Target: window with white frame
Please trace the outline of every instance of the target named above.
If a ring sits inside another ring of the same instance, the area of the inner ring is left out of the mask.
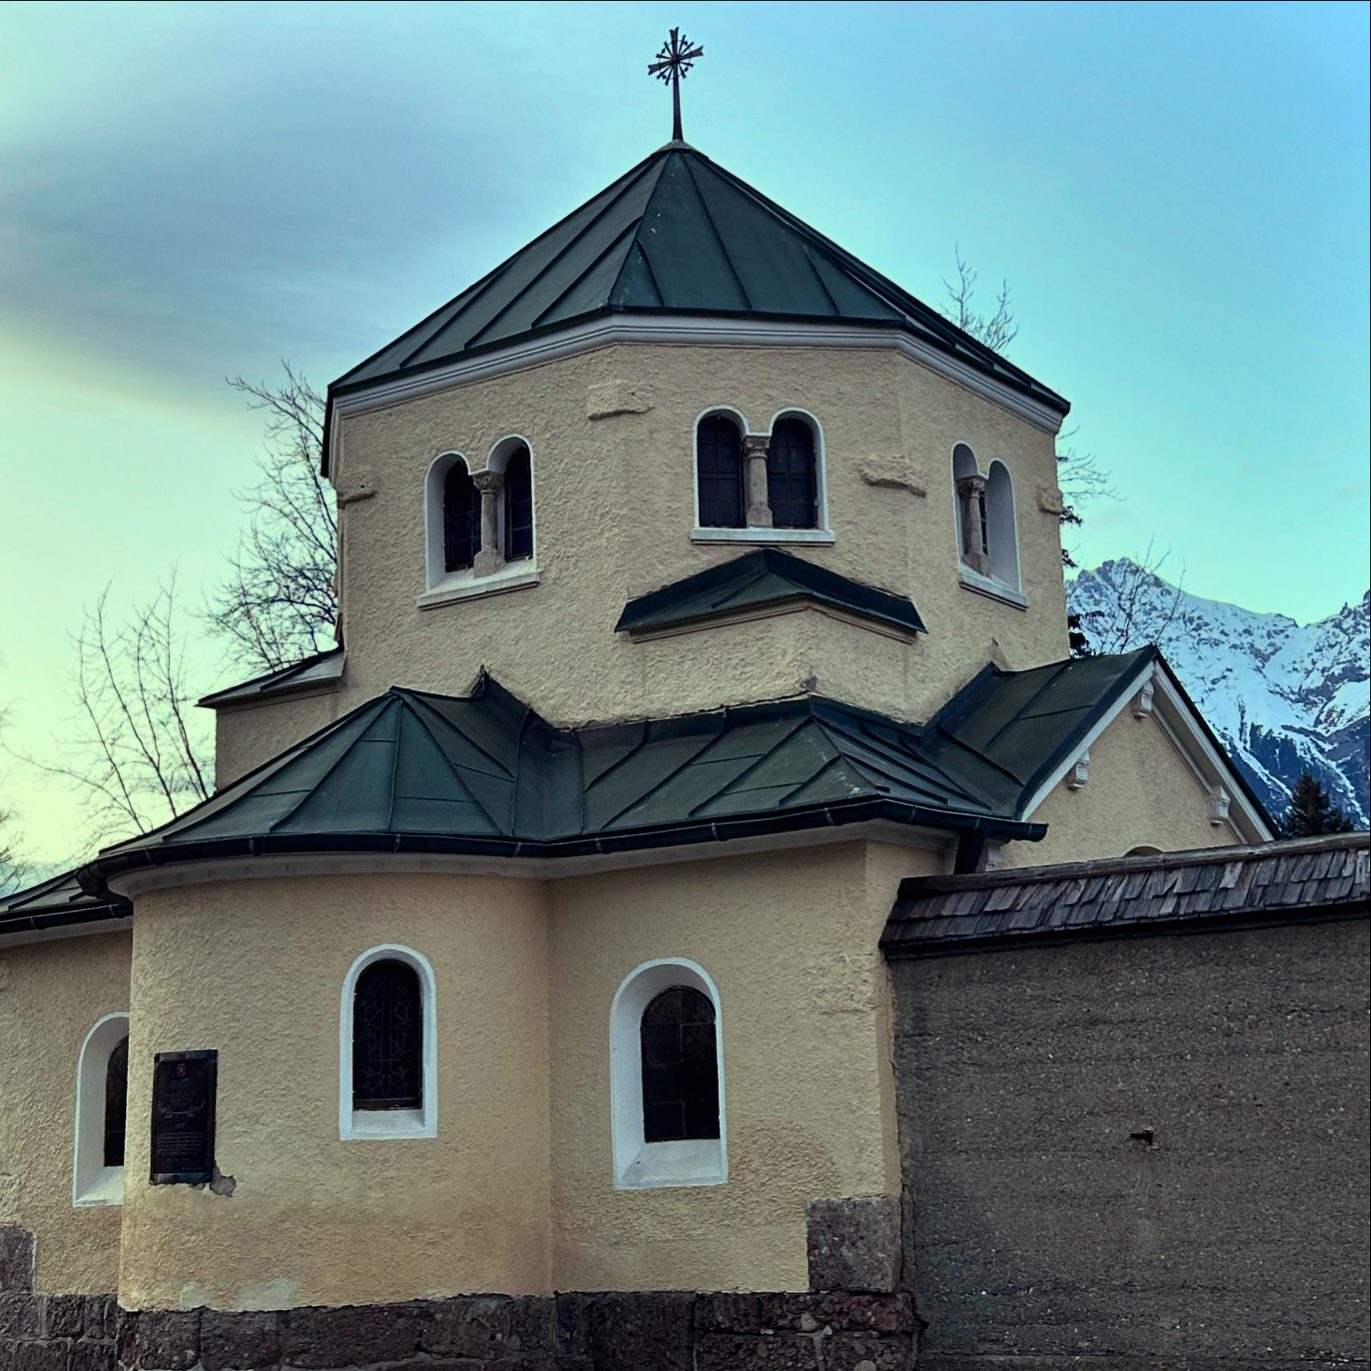
[[[105,1015],[92,1026],[83,1043],[77,1069],[76,1118],[73,1175],[73,1203],[79,1206],[121,1204],[123,1199],[128,1061],[129,1016],[123,1012]]]
[[[964,583],[1018,603],[1022,600],[1013,483],[1006,464],[994,459],[984,474],[971,447],[961,442],[953,449],[953,474],[958,550]]]
[[[644,1188],[721,1184],[727,1180],[726,1124],[721,1014],[718,990],[702,967],[685,959],[666,958],[645,963],[626,976],[612,1001],[610,1030],[613,1161],[617,1188]]]
[[[423,1138],[437,1136],[435,982],[429,961],[415,950],[398,945],[380,945],[357,957],[343,983],[340,1017],[339,1124],[341,1138]]]
[[[475,469],[464,455],[453,450],[439,455],[429,466],[425,487],[426,590],[418,599],[421,606],[536,583],[533,457],[527,441],[512,434],[492,445],[484,468]]]
[[[816,419],[803,410],[783,410],[773,417],[768,433],[751,433],[743,416],[736,409],[714,408],[697,417],[695,429],[695,540],[710,542],[832,542],[827,526],[822,432]]]

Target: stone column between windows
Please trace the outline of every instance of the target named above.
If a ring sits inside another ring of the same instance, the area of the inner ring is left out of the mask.
[[[743,439],[743,453],[745,466],[746,520],[747,527],[769,528],[773,526],[773,518],[769,503],[767,473],[767,456],[770,436],[749,434]]]
[[[982,511],[987,482],[984,476],[976,474],[959,478],[957,482],[958,505],[961,524],[962,561],[971,569],[981,574],[988,574],[988,552],[982,530]]]
[[[481,547],[474,560],[473,569],[475,576],[491,575],[505,564],[500,544],[499,511],[499,497],[503,489],[504,479],[502,472],[482,471],[474,474],[472,480],[481,496]]]

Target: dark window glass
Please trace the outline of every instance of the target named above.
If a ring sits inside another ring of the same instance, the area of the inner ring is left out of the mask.
[[[719,1106],[715,1014],[710,998],[691,987],[675,987],[656,996],[644,1011],[640,1025],[645,1142],[691,1139],[714,1139],[719,1137]]]
[[[416,1109],[422,1107],[422,994],[419,976],[411,966],[387,959],[370,964],[359,976],[355,989],[353,1032],[353,1105],[355,1109]]]
[[[697,432],[697,468],[699,519],[701,527],[742,527],[744,522],[743,470],[741,434],[736,424],[721,416],[712,416],[700,422]]]
[[[106,1068],[103,1155],[103,1165],[110,1167],[124,1166],[128,1064],[128,1038],[124,1037],[115,1047],[108,1060]]]
[[[809,425],[798,419],[781,419],[773,429],[767,457],[768,499],[772,513],[774,526],[780,528],[817,528],[817,482],[814,437]]]
[[[464,464],[455,461],[445,477],[443,496],[445,570],[450,572],[470,568],[481,547],[481,496]]]
[[[530,456],[526,448],[520,447],[508,459],[504,474],[504,555],[506,562],[531,558],[533,550],[533,500]]]

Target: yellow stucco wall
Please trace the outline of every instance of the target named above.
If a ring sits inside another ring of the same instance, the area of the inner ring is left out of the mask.
[[[36,1282],[42,1292],[104,1293],[114,1289],[118,1270],[121,1211],[116,1207],[75,1207],[72,1195],[77,1070],[82,1044],[91,1027],[104,1015],[129,1010],[130,934],[119,932],[0,948],[0,1171],[0,1223],[17,1222],[36,1234]]]
[[[937,853],[852,843],[562,881],[551,892],[553,1170],[555,1216],[553,1281],[560,1289],[806,1289],[805,1205],[811,1199],[899,1193],[899,1166],[891,1098],[888,983],[876,944],[900,877],[938,869]],[[623,979],[643,962],[677,956],[699,962],[719,987],[722,1022],[730,1179],[724,1186],[629,1190],[615,1189],[611,1150],[609,1026],[611,1000]]]
[[[1074,792],[1063,780],[1030,818],[1049,824],[1048,835],[1039,843],[1010,843],[1005,850],[1005,865],[1027,866],[1121,856],[1140,844],[1171,851],[1235,844],[1239,840],[1229,827],[1210,822],[1208,794],[1152,716],[1138,719],[1126,708],[1090,747],[1088,783]]]
[[[150,1117],[153,1053],[211,1047],[220,1050],[217,1165],[237,1182],[232,1197],[180,1185],[150,1187],[147,1131],[131,1129],[119,1292],[127,1307],[172,1307],[205,1303],[224,1308],[333,1304],[485,1290],[528,1292],[548,1289],[547,1213],[549,1209],[545,911],[542,883],[490,877],[352,876],[252,880],[149,892],[136,898],[129,1118]],[[438,1135],[436,1139],[339,1140],[339,992],[355,957],[381,943],[402,943],[426,955],[434,970],[438,1021]]]
[[[794,692],[797,676],[817,675],[820,689],[906,717],[925,717],[996,653],[1015,667],[1061,658],[1067,649],[1057,519],[1039,508],[1038,490],[1057,490],[1052,436],[891,351],[633,345],[612,347],[343,419],[334,479],[344,490],[364,482],[378,493],[344,508],[342,587],[348,655],[344,708],[395,683],[448,692],[464,690],[482,665],[555,722],[570,723],[685,711]],[[799,405],[819,417],[825,436],[832,547],[796,546],[790,550],[846,575],[913,596],[929,627],[928,639],[911,648],[861,633],[864,673],[839,670],[854,631],[827,619],[822,628],[842,650],[797,650],[789,624],[763,624],[746,635],[743,651],[714,649],[709,634],[694,634],[687,654],[666,641],[635,643],[612,631],[624,601],[747,550],[693,544],[693,424],[703,408],[730,404],[763,432],[778,409]],[[482,466],[494,440],[512,431],[527,437],[534,457],[539,586],[422,610],[414,602],[424,587],[423,493],[425,472],[435,454],[455,449]],[[972,593],[959,586],[949,454],[957,441],[971,442],[984,466],[1000,457],[1015,476],[1023,580],[1032,605],[1027,612]],[[648,412],[587,419],[589,389],[618,380],[630,385]],[[872,478],[919,484],[927,495],[870,483]]]

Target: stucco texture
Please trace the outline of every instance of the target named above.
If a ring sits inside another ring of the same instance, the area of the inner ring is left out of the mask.
[[[897,961],[892,967],[898,1015],[897,1062],[916,1309],[927,1323],[918,1357],[924,1371],[1091,1365],[1105,1371],[1171,1368],[1365,1366],[1368,1332],[1368,927],[1363,907],[1360,919],[1166,936],[1133,935]]]
[[[1229,825],[1211,823],[1208,793],[1152,716],[1138,719],[1126,708],[1090,747],[1088,781],[1079,790],[1071,790],[1067,780],[1060,782],[1030,817],[1049,826],[1044,840],[1006,845],[1005,866],[1030,866],[1123,855],[1139,845],[1170,851],[1232,845],[1239,840]]]
[[[180,1185],[150,1187],[147,1130],[131,1130],[119,1292],[127,1307],[212,1306],[229,1309],[357,1302],[487,1290],[526,1293],[548,1290],[546,1217],[549,1206],[545,915],[542,883],[488,877],[412,875],[253,879],[148,892],[136,898],[129,1118],[150,1117],[153,1053],[213,1047],[219,1051],[217,1165],[237,1183],[231,1197]],[[339,1140],[339,994],[355,957],[383,942],[405,944],[426,956],[434,970],[438,1024],[438,1135],[435,1139]]]
[[[898,878],[935,869],[935,853],[856,843],[560,881],[552,893],[552,1063],[554,1214],[554,1282],[559,1289],[613,1290],[702,1289],[807,1289],[805,1206],[812,1199],[898,1193],[898,1160],[892,1092],[888,978],[875,948]],[[611,1154],[609,1005],[623,979],[646,960],[671,956],[695,960],[714,978],[721,999],[729,1177],[724,1186],[631,1190],[615,1189]]]
[[[1038,490],[1057,491],[1052,436],[889,350],[632,345],[611,347],[342,419],[335,476],[341,489],[364,481],[378,493],[343,510],[341,580],[348,659],[343,708],[396,684],[448,692],[464,691],[483,665],[557,724],[668,714],[793,693],[812,676],[816,690],[907,718],[924,718],[993,656],[1020,668],[1063,657],[1067,649],[1057,517],[1039,508]],[[712,406],[733,406],[760,432],[782,408],[802,407],[824,428],[831,546],[793,546],[798,554],[860,580],[912,596],[929,627],[928,639],[910,647],[823,618],[813,629],[833,646],[797,641],[792,622],[779,618],[754,625],[736,647],[727,629],[692,635],[688,652],[668,640],[632,642],[612,629],[625,600],[739,554],[744,547],[694,544],[693,431],[697,415]],[[425,588],[423,489],[427,468],[437,453],[459,450],[479,469],[496,440],[514,431],[528,440],[534,460],[538,586],[421,610],[414,600]],[[956,442],[970,442],[984,466],[998,457],[1015,476],[1026,611],[968,592],[959,585],[950,456]],[[630,386],[647,411],[589,420],[586,399],[593,386]],[[866,479],[876,470],[926,490],[926,495]]]
[[[81,1047],[90,1028],[104,1015],[129,1010],[130,934],[121,932],[0,948],[0,1223],[20,1223],[36,1234],[36,1288],[49,1293],[100,1293],[114,1290],[118,1270],[121,1210],[116,1206],[74,1206],[72,1196],[77,1074]]]

